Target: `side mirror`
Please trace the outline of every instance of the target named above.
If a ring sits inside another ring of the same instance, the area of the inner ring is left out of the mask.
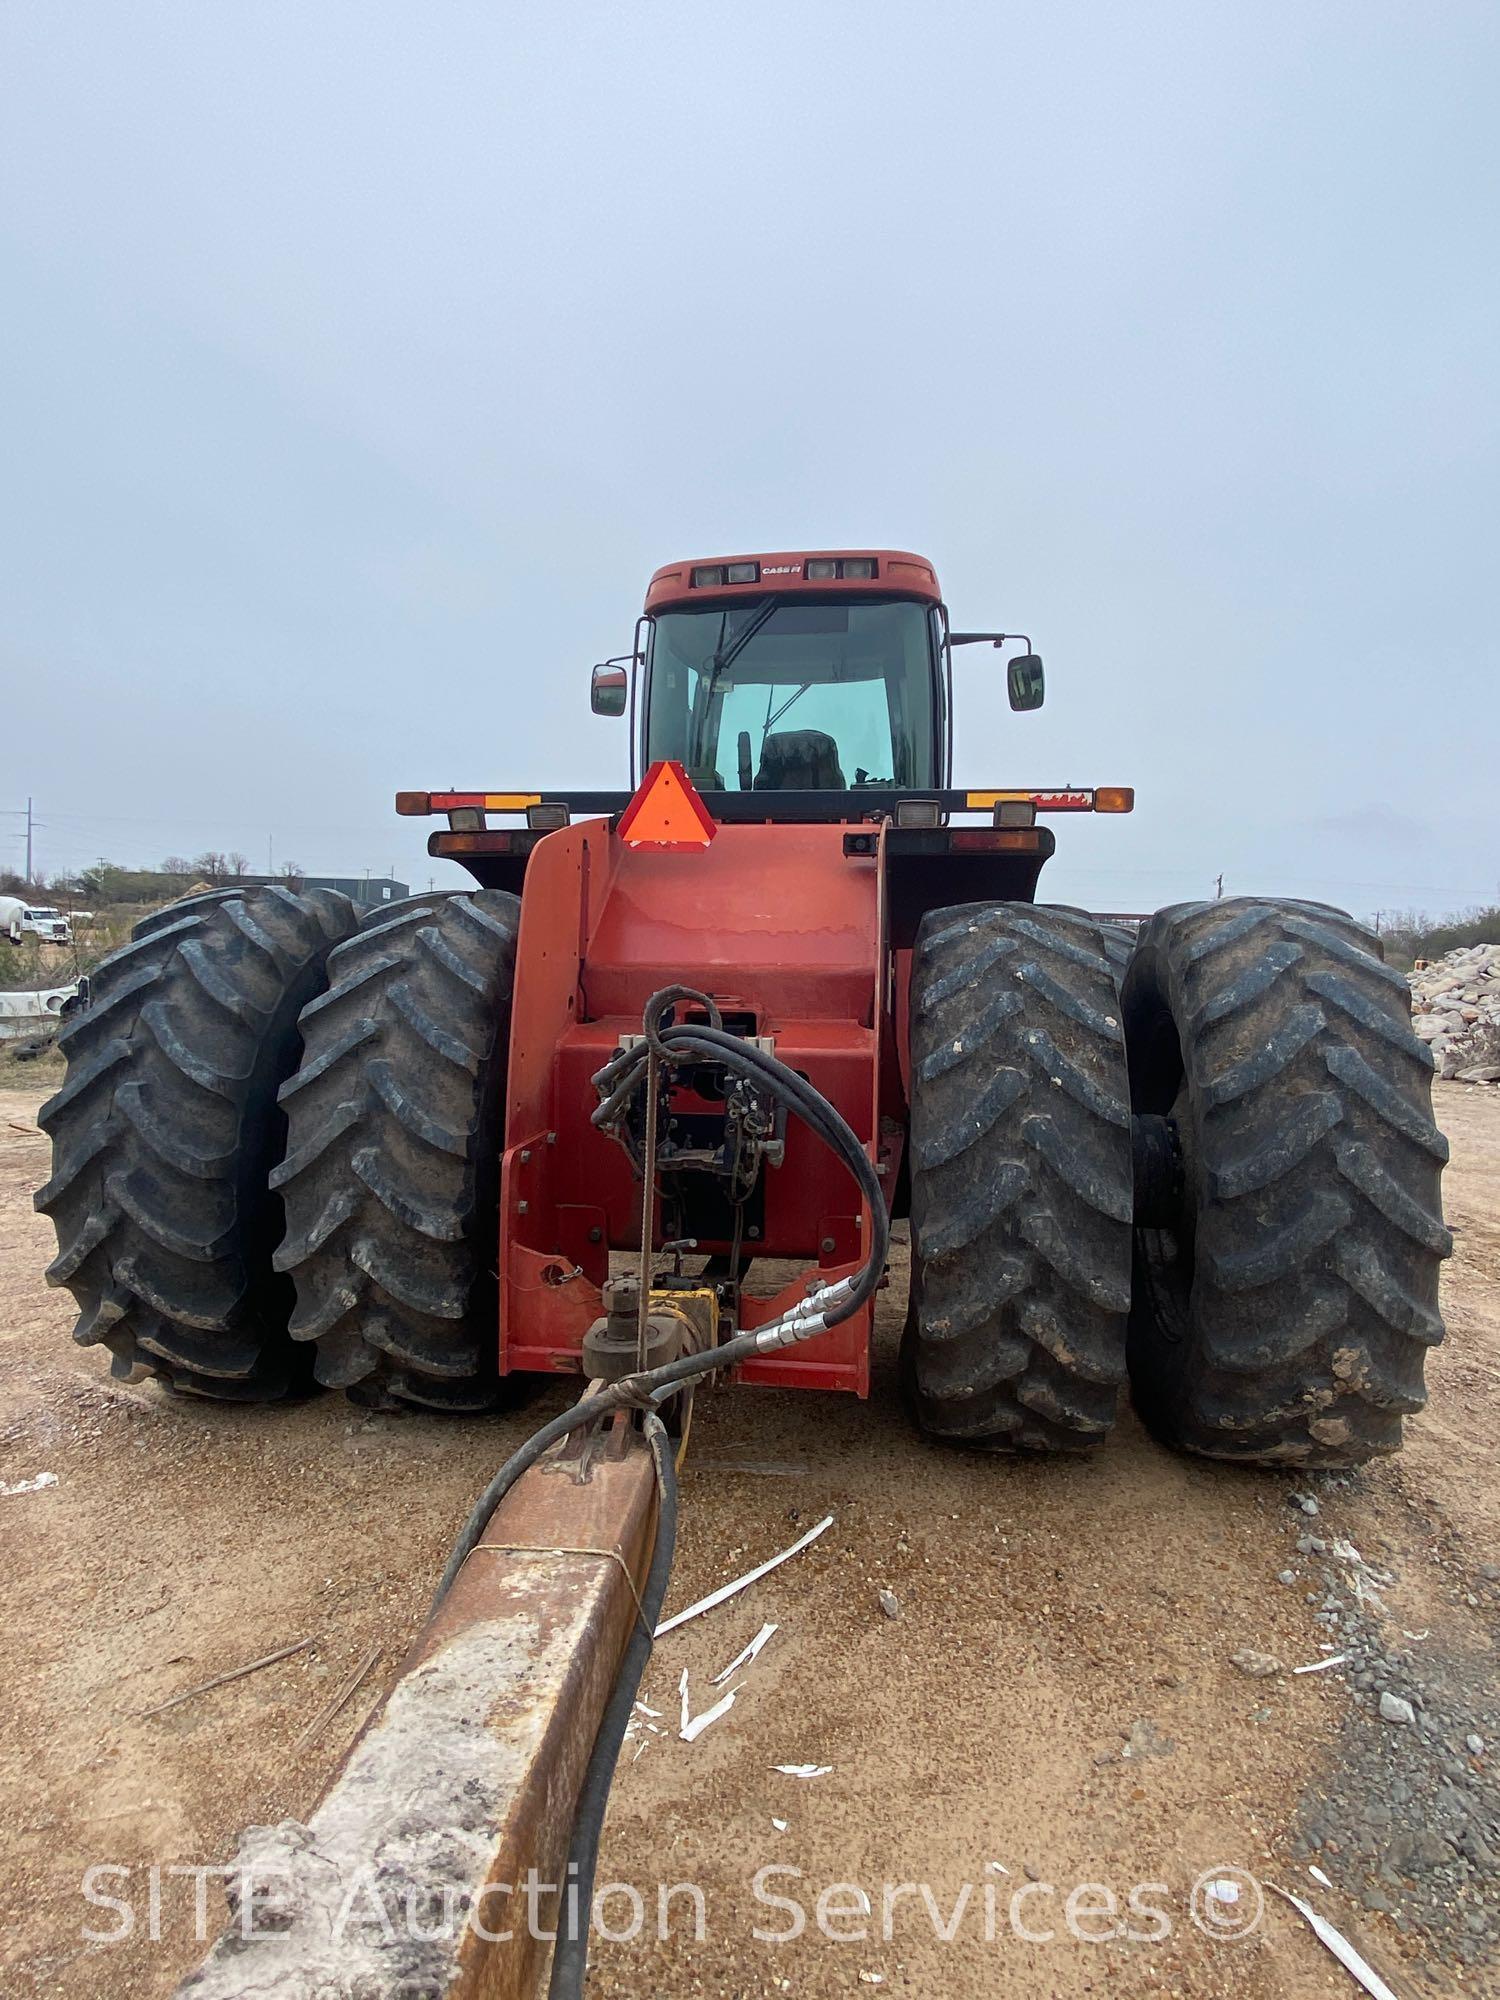
[[[1013,657],[1007,665],[1009,703],[1013,711],[1022,712],[1038,709],[1043,705],[1045,691],[1043,663],[1039,655],[1029,653]]]
[[[625,713],[628,694],[628,675],[625,669],[609,662],[593,666],[591,685],[591,709],[597,715],[619,717]]]

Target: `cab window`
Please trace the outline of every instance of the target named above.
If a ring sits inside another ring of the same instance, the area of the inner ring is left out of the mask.
[[[662,613],[653,623],[645,747],[647,762],[666,757],[680,759],[702,790],[839,790],[878,785],[931,786],[937,782],[934,739],[935,679],[927,608],[915,602],[889,599],[818,601],[799,599],[749,599],[725,606]]]

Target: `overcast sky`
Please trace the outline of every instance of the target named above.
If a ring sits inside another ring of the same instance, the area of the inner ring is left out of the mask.
[[[1054,897],[1133,911],[1226,888],[1321,896],[1362,911],[1500,900],[1497,489],[1500,316],[1500,9],[1483,4],[1035,4],[481,5],[315,0],[6,0],[0,15],[0,381],[3,385],[0,808],[36,797],[42,867],[234,847],[319,871],[465,879],[425,857],[425,827],[392,816],[396,788],[623,783],[625,728],[588,713],[589,663],[627,647],[648,573],[665,559],[769,548],[893,544],[933,558],[956,624],[1025,629],[1048,662],[1048,707],[1012,717],[990,651],[957,655],[958,780],[990,784],[1135,783],[1133,820],[1059,821]],[[19,860],[18,818],[2,818],[0,859]]]

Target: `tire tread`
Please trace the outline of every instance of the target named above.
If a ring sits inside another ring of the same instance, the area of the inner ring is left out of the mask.
[[[992,1449],[1089,1451],[1108,1434],[1125,1370],[1125,1314],[1129,1293],[1131,1198],[1130,1116],[1117,978],[1129,948],[1127,928],[1101,925],[1083,912],[1025,904],[974,904],[930,911],[919,930],[913,961],[911,1012],[912,1302],[901,1356],[904,1382],[918,1421],[929,1434]]]

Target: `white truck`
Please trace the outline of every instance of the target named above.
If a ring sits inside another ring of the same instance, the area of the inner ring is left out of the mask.
[[[45,942],[64,944],[72,942],[71,922],[67,914],[53,907],[32,905],[16,897],[0,897],[0,936],[17,946],[30,934]]]

